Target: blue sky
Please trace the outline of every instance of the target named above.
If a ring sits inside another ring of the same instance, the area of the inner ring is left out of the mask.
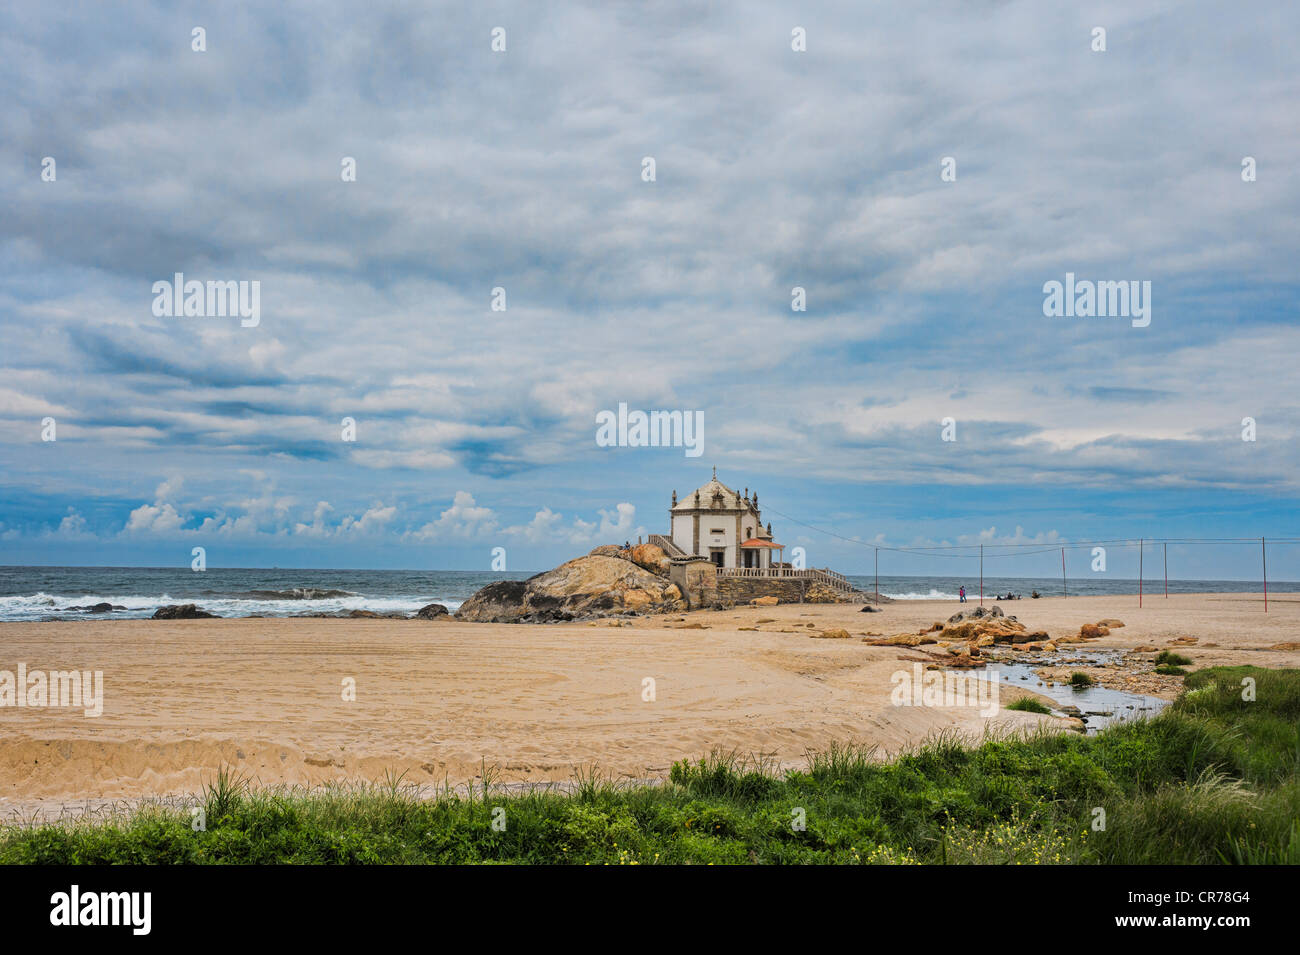
[[[188,565],[192,546],[205,546],[210,566],[488,567],[492,547],[506,546],[511,569],[541,569],[602,543],[665,531],[670,491],[689,492],[710,476],[756,490],[779,540],[847,573],[870,570],[873,547],[1123,538],[1298,536],[1297,267],[1300,179],[1295,6],[1165,2],[1070,5],[1006,2],[783,4],[366,5],[151,5],[66,11],[20,1],[0,14],[0,563]],[[155,317],[152,284],[179,272],[192,279],[260,282],[261,320]],[[597,446],[596,413],[619,406],[703,412],[704,450]],[[1043,284],[1078,278],[1152,282],[1152,319],[1045,317]],[[1171,574],[1253,578],[1259,556],[1248,547],[1171,549]],[[892,572],[944,573],[947,562],[895,554]],[[1300,547],[1279,545],[1269,570],[1300,578]],[[1059,557],[1004,561],[1017,572],[1054,574]],[[807,311],[790,310],[793,287],[806,289]],[[357,440],[341,441],[342,418],[356,419]],[[356,159],[356,182],[341,180],[343,157]],[[44,418],[56,419],[57,441],[41,441]],[[1255,159],[1257,181],[1242,181],[1242,158]],[[807,51],[791,50],[793,28],[806,30]],[[193,28],[206,29],[206,52],[191,49]],[[506,29],[506,51],[491,50],[493,28]],[[1256,441],[1241,440],[1244,417],[1256,419]],[[1106,52],[1091,50],[1096,26],[1106,28]],[[956,180],[941,180],[943,157],[956,160]],[[42,181],[43,159],[55,158],[57,179]],[[1110,572],[1133,575],[1122,552]]]

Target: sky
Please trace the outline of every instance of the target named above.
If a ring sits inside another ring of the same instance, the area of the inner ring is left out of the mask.
[[[544,569],[593,547],[667,531],[669,500],[717,476],[731,487],[754,489],[780,543],[806,548],[808,565],[869,573],[879,546],[1042,544],[998,565],[1010,574],[1058,573],[1058,542],[1139,538],[1299,538],[1300,400],[1295,386],[1300,186],[1296,4],[953,2],[784,3],[146,4],[61,8],[19,0],[0,10],[0,563],[185,566],[200,545],[210,566],[486,568],[502,546],[510,569]],[[699,448],[601,446],[596,416],[619,408],[682,411],[704,422]],[[1045,283],[1078,280],[1150,283],[1149,325],[1125,316],[1047,316]],[[157,314],[155,283],[186,280],[259,283],[258,316]],[[1222,579],[1257,576],[1257,547],[1171,545],[1171,576]],[[888,550],[882,573],[947,573],[959,560]],[[1270,574],[1300,579],[1300,544],[1271,546]],[[1135,576],[1135,549],[1118,547],[1107,572]]]

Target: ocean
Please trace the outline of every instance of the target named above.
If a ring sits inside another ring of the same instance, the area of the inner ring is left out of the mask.
[[[0,621],[26,621],[60,619],[125,619],[150,617],[159,606],[189,602],[221,617],[310,615],[365,610],[380,613],[412,613],[428,603],[443,603],[452,613],[473,593],[494,580],[525,580],[536,572],[273,569],[210,569],[199,574],[186,568],[125,568],[0,566]],[[969,598],[978,600],[978,578],[880,576],[881,594],[896,599],[958,600],[958,588],[965,584]],[[1062,579],[985,577],[985,599],[1014,592],[1028,599],[1035,589],[1044,596],[1061,596]],[[1068,580],[1070,595],[1137,594],[1137,580],[1089,578]],[[1226,592],[1259,592],[1260,582],[1170,580],[1169,593]],[[1300,582],[1270,581],[1269,592],[1300,592]],[[874,577],[849,575],[849,580],[864,593],[874,591]],[[85,608],[104,603],[124,608],[107,613],[89,613]],[[1145,581],[1146,593],[1163,594],[1163,579]]]
[[[221,617],[306,615],[364,610],[380,613],[413,613],[429,603],[442,603],[453,613],[464,600],[486,584],[503,579],[524,580],[534,572],[429,571],[211,568],[200,573],[184,568],[0,567],[0,620],[148,618],[162,605],[192,603]],[[126,608],[101,615],[77,609],[104,603]]]

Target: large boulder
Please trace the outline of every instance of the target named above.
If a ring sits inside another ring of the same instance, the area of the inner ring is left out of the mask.
[[[656,545],[647,543],[637,545],[631,549],[630,558],[636,565],[661,577],[668,578],[671,565],[671,561],[662,549]]]
[[[158,608],[152,618],[163,620],[213,618],[218,616],[199,609],[195,604],[185,604],[183,605],[169,605]]]
[[[668,578],[671,565],[671,561],[663,550],[655,544],[644,543],[626,548],[618,545],[601,545],[594,548],[587,555],[593,557],[599,556],[618,558],[629,561],[661,577]]]
[[[449,612],[447,607],[438,603],[431,603],[419,609],[414,616],[418,619],[430,620],[448,616]]]
[[[466,600],[454,615],[459,619],[474,622],[541,623],[588,619],[626,613],[649,613],[683,609],[679,592],[665,579],[628,560],[604,555],[589,555],[577,558],[525,581],[502,581],[488,585]]]
[[[461,619],[484,622],[512,621],[522,614],[527,592],[527,581],[497,581],[482,588],[465,601],[457,611],[456,616]]]

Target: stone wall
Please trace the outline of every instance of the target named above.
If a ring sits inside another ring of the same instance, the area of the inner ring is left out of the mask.
[[[704,559],[689,559],[674,558],[671,563],[669,575],[671,582],[677,585],[690,609],[713,606],[719,599],[717,570],[711,561]]]
[[[770,596],[778,597],[782,603],[802,602],[808,586],[816,581],[804,578],[723,577],[717,577],[718,600],[724,603],[743,604],[757,597]]]

